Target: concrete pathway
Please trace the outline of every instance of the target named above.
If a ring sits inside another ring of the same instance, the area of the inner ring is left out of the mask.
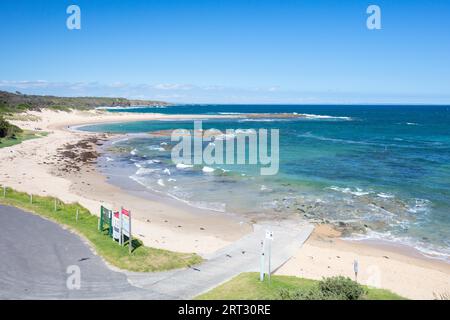
[[[265,230],[269,229],[275,234],[272,243],[272,271],[287,261],[311,234],[313,227],[308,224],[300,224],[294,227],[285,223],[255,225],[253,233],[211,255],[204,257],[208,260],[195,268],[156,273],[117,272],[108,267],[101,258],[95,255],[84,241],[76,235],[45,219],[11,207],[0,206],[0,299],[173,299],[190,299],[217,286],[242,272],[258,271],[260,263],[261,243],[265,236]],[[81,269],[81,286],[79,290],[69,290],[66,284],[69,274],[67,273],[68,267],[76,265]]]

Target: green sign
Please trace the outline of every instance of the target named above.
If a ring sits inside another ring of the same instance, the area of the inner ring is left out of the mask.
[[[112,236],[112,210],[110,210],[102,206],[101,205],[100,219],[99,230],[102,231],[104,230],[106,224],[108,228],[109,235]]]

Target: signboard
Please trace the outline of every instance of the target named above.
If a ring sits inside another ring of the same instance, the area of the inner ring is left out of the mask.
[[[120,241],[121,237],[121,225],[120,216],[119,212],[114,212],[112,216],[112,225],[113,235],[112,233],[113,239],[118,240]]]
[[[273,240],[273,231],[267,230],[266,231],[266,239],[271,240]]]
[[[111,236],[112,232],[111,224],[112,216],[112,210],[110,210],[102,206],[101,207],[100,218],[100,222],[99,227],[100,231],[103,231],[104,229],[104,225],[106,224],[109,230],[109,233]]]
[[[121,212],[122,220],[122,230],[124,236],[130,237],[130,212],[127,210],[122,208]]]

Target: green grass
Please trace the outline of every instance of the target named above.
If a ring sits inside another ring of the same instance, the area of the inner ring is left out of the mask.
[[[259,282],[259,273],[242,273],[229,281],[195,298],[199,300],[275,300],[280,299],[279,293],[281,289],[308,291],[317,285],[319,281],[290,276],[272,275],[270,285],[267,279],[263,282]],[[368,292],[364,299],[371,300],[398,300],[404,298],[387,290],[374,288],[366,288]]]
[[[49,133],[43,132],[27,130],[24,130],[24,131],[17,134],[16,133],[16,137],[12,138],[11,137],[7,138],[0,138],[0,148],[7,147],[8,147],[22,143],[23,141],[37,138],[45,136]]]
[[[65,226],[87,239],[99,255],[103,257],[108,263],[122,269],[139,272],[148,272],[161,271],[186,267],[200,263],[203,258],[193,253],[180,253],[147,247],[138,240],[134,238],[133,242],[134,249],[130,255],[127,246],[122,247],[108,236],[108,230],[98,231],[98,217],[93,215],[85,208],[78,204],[68,204],[57,201],[57,212],[54,211],[54,198],[46,197],[33,196],[33,204],[30,203],[30,197],[28,194],[15,191],[7,187],[7,198],[3,198],[3,188],[0,188],[0,204],[14,206],[35,213]],[[78,223],[76,220],[76,214],[77,208],[79,211]]]

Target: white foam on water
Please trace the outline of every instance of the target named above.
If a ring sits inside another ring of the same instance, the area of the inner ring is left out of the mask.
[[[118,143],[122,142],[127,141],[130,139],[128,138],[122,138],[124,139],[119,139],[112,142],[111,144],[114,145],[117,143]]]
[[[186,201],[188,204],[194,207],[201,209],[209,210],[219,212],[226,212],[226,205],[225,203],[215,202],[194,201],[193,201]]]
[[[163,171],[165,174],[170,175],[171,175],[171,173],[169,169],[167,168],[166,167]]]
[[[210,167],[204,166],[202,169],[203,172],[206,173],[211,173],[215,171],[215,169]]]
[[[427,257],[441,260],[450,261],[450,249],[447,247],[443,247],[432,245],[423,241],[410,237],[405,237],[394,235],[389,231],[383,232],[369,230],[364,234],[354,234],[348,237],[343,237],[344,240],[356,241],[375,240],[379,240],[389,242],[406,246],[411,247],[417,250],[422,254]]]
[[[183,164],[184,163],[180,163],[176,165],[176,168],[179,169],[184,169],[193,168],[193,165]]]
[[[390,198],[394,198],[395,196],[391,194],[387,193],[381,193],[383,192],[377,194],[377,196],[381,198],[389,199]]]
[[[373,193],[370,191],[366,191],[360,188],[355,188],[353,189],[348,187],[344,188],[335,186],[332,186],[325,189],[328,189],[346,194],[351,194],[357,196],[362,196],[367,195]]]
[[[162,186],[163,188],[165,185],[164,180],[162,179],[158,179],[157,181],[158,185]]]
[[[333,116],[325,115],[307,114],[301,114],[304,116],[309,119],[331,119],[342,120],[351,121],[352,119],[351,117],[343,116]]]
[[[415,198],[415,203],[414,205],[409,207],[408,211],[411,213],[415,214],[422,213],[428,213],[431,202],[429,200],[425,199],[421,199],[417,198],[416,200]]]
[[[150,168],[140,167],[136,172],[135,174],[139,176],[144,175],[150,174],[156,172],[160,170],[161,169],[156,169]]]
[[[158,145],[150,145],[152,146],[148,146],[147,149],[154,151],[164,151],[166,150],[162,147]]]

